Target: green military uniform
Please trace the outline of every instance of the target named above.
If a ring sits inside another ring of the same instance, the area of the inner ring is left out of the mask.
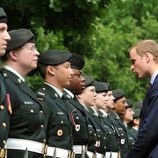
[[[118,136],[116,130],[116,129],[113,125],[109,120],[107,117],[108,117],[106,113],[101,110],[100,109],[98,113],[99,115],[100,121],[102,125],[105,129],[107,141],[106,148],[106,152],[116,152],[118,153],[120,151],[118,141],[117,137],[118,139]]]
[[[12,158],[23,158],[24,156],[28,158],[37,158],[43,157],[44,144],[46,141],[46,133],[44,127],[45,119],[42,106],[39,102],[37,98],[35,93],[27,86],[23,77],[17,69],[18,65],[20,61],[18,60],[14,61],[10,56],[11,51],[15,50],[19,48],[19,52],[15,51],[18,55],[22,53],[20,49],[27,43],[35,43],[35,38],[33,34],[30,30],[26,29],[20,29],[16,30],[9,31],[10,38],[12,39],[8,42],[7,53],[1,58],[7,63],[1,71],[3,75],[6,88],[7,96],[6,100],[9,112],[11,113],[10,118],[10,129],[6,146],[7,150],[7,157]],[[25,75],[33,69],[33,66],[29,69],[25,68],[27,69]],[[21,67],[21,71],[25,69],[24,67]]]
[[[72,140],[71,136],[72,136],[71,132],[70,123],[70,117],[67,108],[65,104],[65,101],[61,99],[60,95],[49,85],[48,84],[44,84],[37,92],[38,98],[40,99],[42,98],[46,106],[48,106],[48,107],[51,112],[50,121],[48,125],[47,138],[47,145],[49,146],[66,149],[67,150],[72,150]]]
[[[121,156],[121,158],[125,158],[129,150],[129,146],[128,137],[127,127],[123,124],[122,120],[120,120],[119,116],[115,113],[111,111],[109,114],[110,114],[108,118],[111,123],[112,123],[115,128],[117,133],[116,132],[120,148]]]
[[[72,133],[70,121],[70,110],[67,99],[68,99],[66,95],[54,85],[49,83],[46,80],[44,84],[39,90],[38,88],[37,94],[38,98],[43,102],[50,112],[50,116],[48,113],[47,118],[49,121],[46,133],[47,133],[47,146],[48,144],[47,151],[47,157],[51,157],[66,158],[71,156],[72,148],[73,144],[72,139]],[[71,53],[63,51],[55,50],[49,50],[40,54],[39,58],[38,63],[39,72],[44,67],[50,66],[48,65],[54,66],[59,65],[69,60],[72,55]],[[56,78],[51,78],[51,80],[56,80]],[[48,73],[45,69],[44,73]],[[58,84],[64,89],[60,83]]]
[[[133,138],[135,142],[137,137],[138,131],[138,129],[136,129],[133,127],[128,130],[130,130],[130,134]]]
[[[72,130],[73,140],[74,152],[76,147],[78,151],[75,155],[76,158],[81,158],[83,154],[86,158],[87,154],[86,156],[87,145],[89,140],[92,136],[87,133],[89,133],[88,126],[88,119],[85,111],[80,103],[75,98],[72,98],[68,99],[71,111],[71,122]]]
[[[87,108],[89,109],[89,113],[91,114],[94,121],[95,127],[96,125],[96,130],[97,130],[96,132],[99,137],[98,138],[98,146],[96,143],[96,152],[102,154],[104,156],[106,151],[106,147],[107,141],[105,127],[104,129],[100,122],[98,114],[93,108]]]
[[[10,95],[10,105],[12,109],[12,113],[10,117],[10,125],[9,140],[7,141],[14,139],[15,143],[16,143],[17,139],[22,139],[21,142],[25,144],[25,141],[22,140],[31,140],[43,143],[45,142],[46,138],[45,132],[43,127],[45,122],[44,115],[42,109],[42,107],[38,101],[36,96],[32,90],[16,75],[12,72],[8,70],[3,68],[1,71],[3,74],[5,80],[7,93]],[[21,149],[17,150],[15,146],[11,146],[7,144],[7,148],[10,149],[15,149],[15,150],[8,150],[7,154],[9,158],[15,158],[13,157],[19,158],[24,157],[25,151],[26,149],[21,150]],[[28,150],[28,158],[42,157],[42,154],[36,154]]]
[[[9,127],[9,122],[8,109],[6,103],[6,93],[4,81],[2,74],[0,72],[0,157],[3,158],[5,153],[4,152],[4,146],[6,143],[8,135]],[[7,16],[3,9],[0,6],[0,23],[7,23]]]
[[[9,126],[9,122],[8,109],[6,103],[6,91],[4,81],[4,79],[1,73],[0,74],[0,157],[4,158],[3,157],[2,155],[4,154],[4,146],[6,143],[8,136]]]
[[[135,141],[134,135],[133,134],[131,130],[127,127],[128,138],[129,148],[130,149],[133,145]]]

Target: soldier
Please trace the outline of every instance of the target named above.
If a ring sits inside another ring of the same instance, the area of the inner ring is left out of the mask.
[[[74,73],[72,76],[70,83],[66,90],[65,88],[66,93],[70,95],[70,99],[68,99],[70,105],[71,111],[71,118],[72,116],[71,122],[73,138],[73,150],[75,154],[75,158],[87,157],[87,146],[89,138],[90,138],[88,134],[88,122],[86,113],[83,107],[78,101],[76,97],[76,95],[79,95],[84,90],[85,86],[85,80],[82,74],[82,70],[84,66],[85,62],[83,58],[80,55],[76,54],[72,54],[72,56],[70,60],[71,64],[71,67]]]
[[[128,105],[126,109],[125,113],[122,120],[125,125],[127,128],[128,138],[129,148],[131,148],[135,141],[135,140],[129,127],[129,124],[133,119],[134,112],[132,108],[133,103],[131,99],[127,99],[126,102],[127,100],[127,105]]]
[[[113,107],[114,98],[111,91],[109,86],[106,83],[100,82],[99,81],[97,86],[96,87],[95,85],[98,99],[96,97],[96,104],[98,105],[99,109],[99,111],[98,112],[100,121],[105,130],[107,140],[106,143],[106,158],[118,158],[119,156],[119,151],[120,151],[118,142],[117,131],[116,126],[115,128],[111,122],[110,122],[108,118],[109,112]]]
[[[107,86],[104,84],[98,81],[94,81],[95,90],[97,95],[96,94],[96,98],[95,105],[89,108],[89,111],[93,118],[96,124],[97,128],[98,130],[99,128],[101,138],[102,140],[100,142],[100,147],[96,148],[96,157],[103,157],[105,156],[107,140],[106,136],[106,132],[107,132],[105,128],[103,126],[100,121],[98,112],[100,108],[106,106],[106,93],[105,91],[107,90]]]
[[[6,94],[5,89],[4,80],[1,73],[0,74],[0,158],[1,158],[5,157],[4,152],[4,146],[6,142],[8,136],[9,126],[9,119],[7,105],[6,107],[5,94]],[[10,40],[10,36],[7,31],[7,16],[3,9],[0,6],[0,56],[3,56],[5,54],[7,46],[7,42]]]
[[[53,50],[48,50],[40,55],[39,57],[38,64],[38,68],[41,75],[44,81],[44,85],[37,91],[38,98],[45,103],[45,104],[51,113],[50,116],[50,121],[48,125],[47,132],[47,142],[48,146],[47,151],[47,156],[50,157],[67,158],[71,156],[72,146],[73,146],[72,137],[71,122],[69,105],[65,95],[64,94],[64,88],[70,85],[71,76],[73,75],[73,72],[70,66],[70,62],[69,61],[72,55],[71,53],[67,51]]]
[[[6,148],[8,149],[7,153],[9,158],[21,158],[25,157],[30,158],[37,158],[43,157],[43,146],[46,140],[46,135],[43,127],[45,122],[44,115],[42,110],[42,106],[39,102],[35,94],[27,85],[25,81],[25,78],[29,72],[37,67],[37,62],[39,53],[36,49],[35,44],[35,38],[33,34],[30,30],[26,29],[20,29],[16,30],[13,30],[9,32],[11,39],[8,43],[7,51],[3,59],[5,66],[1,69],[1,73],[3,74],[6,86],[6,98],[8,109],[10,113],[10,126],[9,137],[7,141]],[[6,126],[6,124],[3,125]]]
[[[85,77],[85,87],[86,87],[81,94],[77,96],[78,99],[80,103],[81,103],[85,110],[88,117],[88,123],[89,133],[93,138],[94,139],[89,142],[88,143],[88,149],[87,154],[89,158],[92,158],[94,156],[104,156],[96,152],[103,146],[101,146],[102,144],[101,140],[105,138],[100,136],[102,136],[102,132],[101,132],[99,127],[98,126],[98,125],[94,120],[92,116],[89,111],[89,109],[90,107],[95,105],[96,95],[94,84],[94,82],[93,78],[86,76]],[[104,146],[103,147],[104,149]]]
[[[112,123],[115,128],[116,126],[117,131],[117,135],[120,148],[121,156],[121,158],[125,158],[127,154],[129,149],[128,134],[127,128],[121,119],[122,119],[122,118],[125,113],[127,106],[128,106],[126,100],[124,92],[120,89],[117,89],[112,91],[113,93],[114,99],[115,97],[114,102],[114,106],[113,111],[111,111],[109,116],[108,118]]]
[[[134,112],[133,119],[131,123],[131,129],[130,127],[131,134],[134,139],[135,142],[136,140],[138,131],[140,120],[140,113],[141,109],[138,109],[134,108],[133,110]]]

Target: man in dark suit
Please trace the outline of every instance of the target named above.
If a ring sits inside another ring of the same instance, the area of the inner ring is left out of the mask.
[[[3,158],[5,155],[4,150],[4,146],[7,140],[9,128],[9,120],[8,111],[5,99],[6,92],[5,89],[4,80],[1,73],[0,74],[0,157]],[[3,9],[0,6],[0,57],[4,55],[6,51],[7,43],[10,39],[10,36],[7,31],[7,16]]]
[[[150,78],[150,87],[149,87],[143,102],[140,119],[140,125],[139,127],[137,139],[132,148],[130,152],[128,153],[127,158],[157,158],[158,156],[158,121],[157,117],[158,111],[158,62],[158,44],[156,41],[152,40],[143,40],[134,45],[130,50],[131,69],[135,74],[138,78],[142,78],[146,77]]]
[[[44,128],[45,119],[41,104],[39,103],[37,98],[35,94],[27,85],[25,81],[25,78],[29,72],[37,67],[37,62],[39,53],[35,47],[35,38],[33,34],[30,30],[26,29],[20,29],[16,30],[8,31],[12,39],[8,42],[7,53],[3,56],[4,66],[1,70],[2,75],[3,74],[6,87],[6,100],[9,112],[10,112],[10,129],[8,138],[6,146],[7,150],[7,157],[12,158],[21,158],[25,157],[30,158],[37,158],[43,157],[43,146],[46,140],[46,136]]]
[[[64,88],[70,85],[71,75],[72,77],[73,72],[70,65],[70,61],[69,61],[72,55],[71,53],[67,51],[55,50],[49,50],[40,54],[38,62],[38,68],[41,75],[44,81],[44,83],[41,88],[37,91],[38,98],[45,103],[45,104],[51,113],[50,115],[50,119],[47,130],[47,142],[48,146],[47,151],[47,156],[51,157],[66,158],[70,157],[71,155],[73,143],[72,138],[71,121],[70,110],[69,105],[67,100],[69,96],[65,95],[64,92]]]

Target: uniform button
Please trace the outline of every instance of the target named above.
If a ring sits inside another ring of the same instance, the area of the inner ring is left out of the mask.
[[[6,142],[7,141],[3,140],[3,143],[6,144]]]
[[[2,123],[3,127],[6,127],[6,123],[4,122]]]
[[[76,117],[76,119],[79,119],[79,117]]]
[[[45,125],[41,125],[41,128],[45,127],[43,126]]]
[[[44,90],[45,90],[45,88],[41,88]]]
[[[18,79],[18,82],[21,83],[22,82],[21,79]]]
[[[96,134],[93,135],[96,136]]]
[[[43,143],[46,143],[46,139],[45,140],[44,138]]]
[[[61,121],[61,124],[65,123],[63,122],[65,121]]]
[[[100,135],[97,136],[100,138]]]
[[[35,111],[32,109],[29,111],[32,113]]]
[[[8,75],[5,73],[3,73],[3,76],[6,77]]]
[[[0,105],[0,109],[3,110],[4,108],[4,106],[2,105]]]
[[[39,112],[43,114],[43,111],[42,110]]]

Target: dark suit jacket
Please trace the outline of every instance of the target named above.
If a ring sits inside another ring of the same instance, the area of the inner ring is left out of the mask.
[[[157,120],[158,112],[158,76],[157,76],[153,84],[148,90],[143,102],[143,106],[142,108],[140,122],[140,126],[138,132],[138,136],[136,141],[128,155],[127,158],[157,158],[158,156],[158,118]]]
[[[6,141],[8,136],[9,128],[9,120],[8,109],[6,103],[6,91],[5,86],[4,79],[1,73],[0,74],[0,148],[3,148],[4,146],[4,141]]]
[[[72,134],[70,120],[70,114],[66,103],[65,100],[61,99],[54,89],[50,86],[46,84],[45,84],[37,91],[37,95],[44,94],[40,96],[43,98],[43,101],[48,108],[51,113],[51,115],[48,114],[48,117],[50,117],[48,126],[47,131],[47,143],[49,146],[61,148],[69,150],[72,150],[72,144],[73,146],[72,138]]]

